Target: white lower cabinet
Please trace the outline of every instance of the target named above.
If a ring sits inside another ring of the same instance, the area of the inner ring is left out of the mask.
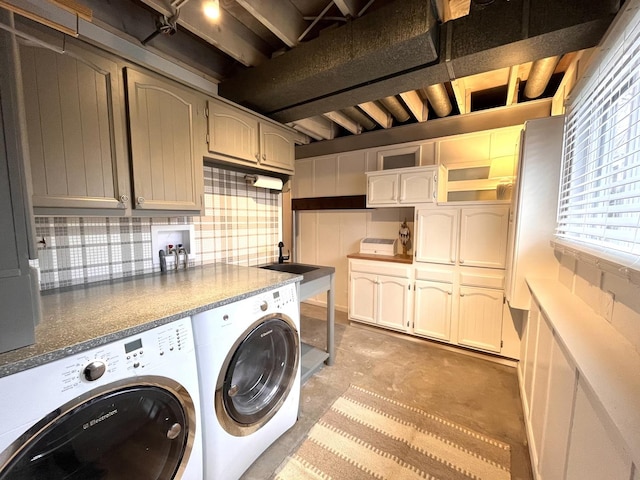
[[[565,339],[561,338],[551,322],[534,297],[524,330],[522,341],[522,358],[519,367],[519,383],[529,442],[534,478],[574,480],[591,479],[630,479],[637,471],[626,444],[603,406],[602,399],[581,370]],[[605,394],[611,396],[607,401],[617,398],[616,405],[633,405],[633,400],[618,401],[625,395],[632,395],[631,391],[613,388]],[[570,344],[585,346],[589,344],[572,337]],[[570,315],[570,310],[563,309],[563,315]]]
[[[349,319],[377,325],[405,332],[409,330],[410,325],[411,289],[411,267],[392,264],[388,265],[378,266],[379,262],[349,260]]]
[[[439,341],[494,353],[500,353],[502,346],[502,331],[504,292],[504,272],[499,270],[439,265],[402,265],[387,262],[349,259],[349,319],[388,328]]]
[[[447,342],[451,340],[455,274],[453,267],[435,265],[415,267],[414,306],[413,334]]]
[[[476,287],[460,286],[459,293],[458,344],[466,346],[499,353],[501,349],[503,302],[504,295],[503,290]]]
[[[453,285],[448,283],[422,280],[416,280],[415,285],[415,306],[413,332],[417,335],[424,336],[445,341],[450,341],[451,335],[451,322],[453,290]]]

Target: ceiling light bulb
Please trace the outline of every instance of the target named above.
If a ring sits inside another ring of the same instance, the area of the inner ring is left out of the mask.
[[[220,15],[220,11],[219,0],[212,0],[204,3],[204,12],[207,17],[213,20],[219,19]]]

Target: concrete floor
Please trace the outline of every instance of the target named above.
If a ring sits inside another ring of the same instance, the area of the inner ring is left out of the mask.
[[[516,372],[514,367],[493,362],[477,355],[451,351],[431,342],[348,324],[346,313],[336,312],[336,361],[333,367],[324,366],[302,388],[300,417],[297,424],[267,450],[243,476],[242,480],[263,480],[272,478],[274,472],[285,458],[296,450],[314,424],[351,383],[424,410],[485,434],[511,446],[511,471],[513,480],[531,480],[532,476]],[[306,343],[324,349],[326,334],[326,309],[306,304],[301,306],[301,338]]]

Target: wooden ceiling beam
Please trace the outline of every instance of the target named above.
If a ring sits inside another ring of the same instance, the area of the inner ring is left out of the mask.
[[[297,9],[289,0],[279,0],[275,2],[267,2],[259,0],[235,0],[239,4],[289,47],[295,47],[298,43],[298,39],[305,29],[307,24],[300,12]]]
[[[400,92],[400,96],[418,122],[423,122],[427,120],[428,116],[428,105],[426,101],[421,98],[419,94],[416,91],[413,90],[401,93]]]
[[[518,103],[518,96],[520,81],[518,74],[519,73],[520,65],[515,65],[509,68],[509,72],[507,93],[506,102],[506,106]]]
[[[453,89],[456,102],[458,106],[460,114],[470,113],[471,109],[471,91],[465,87],[465,83],[463,78],[459,78],[451,81],[451,85]]]
[[[323,139],[332,139],[336,137],[337,133],[337,127],[333,122],[321,116],[317,116],[299,120],[292,122],[292,127],[301,131],[315,138],[320,137]]]
[[[361,133],[363,128],[360,124],[343,114],[339,112],[336,111],[332,112],[326,112],[323,116],[336,123],[347,130],[352,134],[357,135]]]
[[[392,127],[392,117],[386,110],[381,107],[375,102],[366,102],[358,105],[362,110],[381,126],[386,129]]]
[[[267,55],[251,40],[258,37],[234,18],[229,15],[223,15],[214,26],[212,21],[206,18],[201,9],[201,2],[192,1],[181,8],[177,23],[192,33],[213,45],[245,66],[256,66],[268,60]],[[170,17],[175,13],[168,0],[141,0],[146,4],[163,15]]]

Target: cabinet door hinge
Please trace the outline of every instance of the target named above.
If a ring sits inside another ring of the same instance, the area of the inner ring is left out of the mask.
[[[503,305],[506,304],[506,295],[503,295]]]
[[[208,119],[209,115],[209,111],[208,107],[205,107],[204,114],[205,112],[205,117],[207,117]]]
[[[209,143],[210,141],[210,137],[208,133],[206,135],[206,142]]]
[[[503,348],[503,344],[504,344],[503,340],[501,340],[500,345],[501,348]]]
[[[410,292],[411,288],[411,285],[408,285],[408,289]]]

